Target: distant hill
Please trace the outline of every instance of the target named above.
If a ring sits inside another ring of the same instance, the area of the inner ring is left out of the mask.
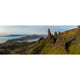
[[[40,38],[38,41],[29,43],[27,42],[19,43],[15,42],[15,43],[10,42],[10,41],[6,43],[0,44],[0,53],[3,54],[80,54],[80,26],[76,27],[78,28],[73,29],[63,32],[58,32],[60,33],[55,32],[54,36],[50,31],[50,29],[48,29],[48,36],[44,38],[44,37],[39,36]],[[27,36],[25,37],[18,39],[20,40],[24,39],[23,40],[26,38],[27,39],[33,39],[29,36]],[[33,38],[39,37],[37,36],[33,36]]]
[[[25,36],[27,34],[12,34],[10,35],[0,35],[0,37],[12,37],[21,36]]]
[[[45,37],[45,35],[27,35],[29,36],[20,37],[22,38],[12,39],[5,42],[6,43],[15,43],[19,41],[24,42],[25,41],[34,39],[39,38]]]

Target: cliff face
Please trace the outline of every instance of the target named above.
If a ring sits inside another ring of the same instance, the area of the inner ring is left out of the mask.
[[[51,33],[49,27],[48,30],[48,38],[51,39]]]
[[[55,44],[56,47],[65,48],[65,39],[63,35],[62,37],[62,35],[59,31],[58,35],[56,31],[53,36],[53,33],[52,35],[49,28],[48,30],[48,37],[46,38],[50,43],[50,41],[54,44]]]
[[[48,30],[48,35],[46,39],[47,43],[48,42],[54,43],[55,42],[53,34],[52,35],[49,28]]]

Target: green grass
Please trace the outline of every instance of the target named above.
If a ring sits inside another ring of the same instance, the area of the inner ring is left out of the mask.
[[[10,54],[8,53],[13,54],[80,54],[80,49],[78,48],[80,39],[80,35],[79,38],[78,36],[74,42],[72,41],[68,47],[67,48],[67,49],[60,47],[61,46],[60,42],[62,43],[62,37],[61,39],[59,43],[57,43],[57,47],[58,46],[57,48],[54,43],[53,44],[51,40],[50,42],[47,38],[43,40],[35,42],[29,43],[17,43],[13,44],[15,43],[10,44],[8,43],[0,44],[0,54],[5,54],[3,53]],[[73,37],[74,37],[77,32],[77,29],[71,29],[73,30],[69,30],[62,33],[61,35],[65,37],[65,41],[69,40]]]
[[[80,54],[80,49],[78,49],[78,43],[72,43],[69,47],[69,52],[70,50],[69,54]]]

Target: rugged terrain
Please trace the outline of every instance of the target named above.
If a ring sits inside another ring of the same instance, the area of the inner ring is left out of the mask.
[[[80,26],[77,27],[77,28],[66,31],[61,33],[60,31],[59,33],[55,32],[54,36],[50,31],[50,29],[48,29],[48,36],[45,38],[43,38],[43,37],[38,40],[39,41],[28,43],[29,42],[17,43],[18,42],[14,43],[9,43],[11,42],[7,43],[0,44],[0,54],[80,54]]]

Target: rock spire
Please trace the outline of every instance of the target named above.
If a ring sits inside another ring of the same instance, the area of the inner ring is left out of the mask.
[[[48,30],[48,37],[51,38],[51,33],[49,27]]]

